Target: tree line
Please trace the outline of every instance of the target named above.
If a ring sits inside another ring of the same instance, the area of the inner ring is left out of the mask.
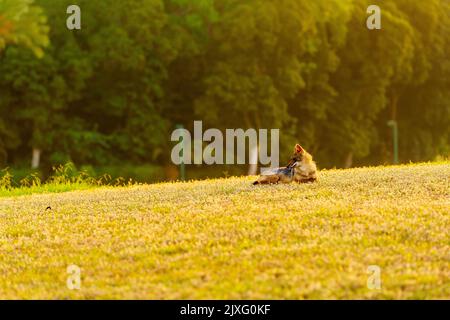
[[[394,119],[398,124],[400,161],[431,160],[450,151],[450,3],[446,0],[411,1],[407,0],[383,0],[378,3],[381,9],[381,30],[369,30],[366,26],[368,0],[129,0],[125,1],[57,0],[0,0],[0,166],[29,165],[32,155],[41,159],[41,165],[50,165],[72,161],[76,164],[100,165],[130,163],[169,163],[171,147],[170,134],[178,123],[192,129],[194,120],[202,120],[205,127],[224,128],[280,128],[280,150],[289,155],[292,147],[297,141],[313,154],[321,167],[338,167],[392,162],[392,131],[387,122]],[[81,8],[81,30],[68,30],[66,8],[75,3]]]

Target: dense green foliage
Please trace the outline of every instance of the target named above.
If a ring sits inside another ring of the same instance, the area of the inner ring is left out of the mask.
[[[43,52],[42,48],[47,45],[49,40],[47,35],[48,27],[46,24],[46,17],[42,13],[41,8],[32,5],[32,0],[0,0],[0,51],[4,49],[7,44],[17,44],[22,45],[34,51],[37,56],[42,56]]]
[[[28,165],[32,148],[41,149],[43,167],[71,161],[78,165],[96,166],[169,162],[171,148],[170,133],[177,123],[191,129],[194,120],[204,120],[204,127],[231,128],[281,128],[281,151],[289,152],[293,141],[300,142],[313,153],[321,167],[390,162],[392,158],[391,130],[385,123],[392,118],[399,122],[401,161],[427,160],[449,153],[450,129],[450,3],[446,0],[412,1],[404,0],[379,0],[382,13],[382,30],[366,29],[367,7],[373,1],[359,0],[247,0],[101,0],[34,0],[47,18],[50,42],[42,57],[36,56],[42,46],[25,41],[2,41],[7,0],[0,0],[0,48],[10,43],[0,54],[0,166]],[[65,26],[67,5],[76,3],[82,8],[82,29],[70,31]],[[34,7],[38,15],[30,33],[32,39],[39,40],[35,35],[43,18],[38,8]]]

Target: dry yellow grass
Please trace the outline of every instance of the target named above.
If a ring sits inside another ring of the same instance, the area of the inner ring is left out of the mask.
[[[211,180],[183,183],[169,183],[129,187],[101,188],[71,192],[0,198],[0,298],[87,299],[121,298],[154,299],[249,299],[374,298],[379,299],[450,298],[449,261],[450,162],[432,164],[322,171],[318,183],[263,186],[251,186],[252,177]],[[73,263],[81,268],[81,290],[69,290],[66,285],[68,275],[65,268]],[[381,290],[372,290],[367,287],[368,265],[378,265],[381,269]]]

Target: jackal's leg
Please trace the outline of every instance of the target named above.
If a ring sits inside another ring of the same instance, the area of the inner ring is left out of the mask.
[[[295,180],[298,183],[304,183],[313,182],[317,180],[317,175],[314,173],[310,174],[302,174],[296,177]]]
[[[300,183],[304,183],[315,182],[317,180],[316,176],[303,176],[299,179],[296,179],[296,182]]]
[[[311,178],[303,179],[297,182],[302,183],[306,183],[315,182],[316,180],[316,178],[312,177]]]
[[[280,178],[276,175],[268,175],[264,176],[260,176],[257,181],[254,182],[253,185],[262,184],[271,184],[278,183]]]

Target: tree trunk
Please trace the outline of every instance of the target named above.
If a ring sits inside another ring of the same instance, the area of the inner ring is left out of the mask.
[[[257,166],[258,160],[258,145],[256,144],[251,150],[250,148],[249,161],[249,166],[248,175],[255,175],[257,174],[257,170],[258,164]]]
[[[349,152],[346,158],[344,166],[345,168],[349,168],[352,167],[353,161],[353,153],[351,152]]]
[[[40,162],[41,150],[38,148],[33,148],[32,153],[32,158],[31,167],[32,169],[36,169],[39,168]]]

